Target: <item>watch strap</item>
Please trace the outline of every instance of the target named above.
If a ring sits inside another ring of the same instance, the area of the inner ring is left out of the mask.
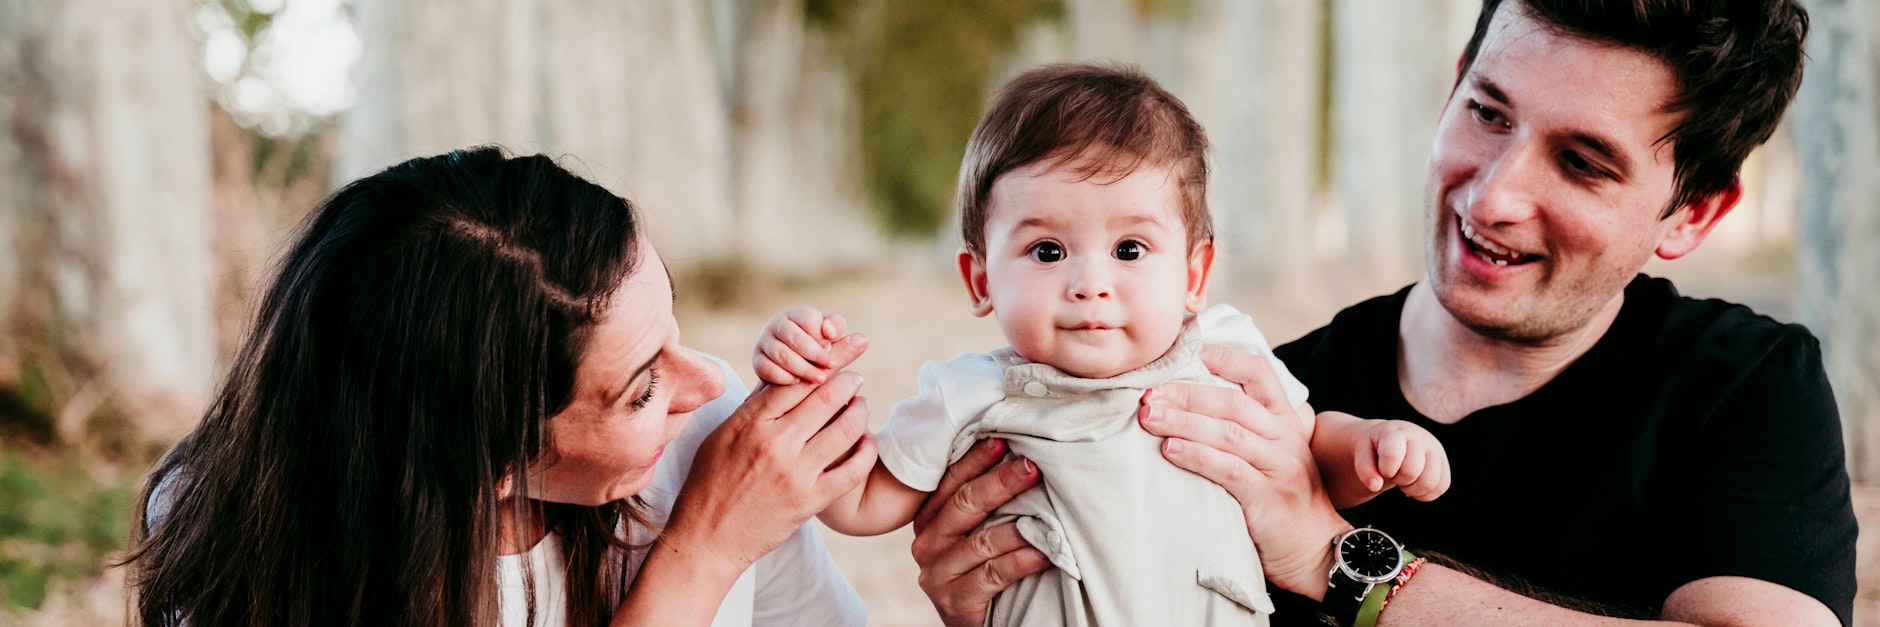
[[[1388,596],[1394,586],[1382,584],[1374,584],[1366,592],[1351,625],[1355,627],[1375,627]],[[1402,555],[1400,564],[1408,564],[1415,560],[1415,556],[1406,550],[1401,550]]]

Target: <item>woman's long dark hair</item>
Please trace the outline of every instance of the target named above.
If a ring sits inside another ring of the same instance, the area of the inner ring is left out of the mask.
[[[140,618],[147,625],[299,625],[332,624],[485,625],[498,622],[499,481],[509,477],[518,495],[527,493],[526,467],[546,452],[546,422],[570,402],[575,371],[591,328],[633,265],[638,225],[629,202],[539,156],[509,158],[493,147],[410,160],[352,183],[325,199],[305,220],[218,395],[197,428],[154,469],[139,504],[134,547],[128,555]],[[544,515],[563,540],[571,625],[604,625],[624,593],[625,549],[617,530],[642,521],[632,503],[619,501],[598,507],[548,505],[516,498]],[[525,540],[527,524],[515,524],[516,539]]]

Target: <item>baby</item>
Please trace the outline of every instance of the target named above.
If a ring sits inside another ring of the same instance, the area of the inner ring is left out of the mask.
[[[1211,219],[1205,204],[1206,138],[1183,104],[1136,70],[1063,64],[1030,71],[1007,84],[973,133],[961,171],[958,201],[965,245],[956,258],[974,316],[994,315],[1010,347],[923,365],[918,396],[898,403],[878,437],[879,463],[865,484],[818,515],[828,527],[848,535],[874,535],[908,524],[942,473],[978,439],[997,437],[1040,468],[1042,482],[995,512],[987,526],[1016,521],[1022,536],[1055,566],[1005,589],[992,603],[988,624],[1263,624],[1273,610],[1240,504],[1221,487],[1167,462],[1160,452],[1161,439],[1144,431],[1136,420],[1144,391],[1169,382],[1231,385],[1209,373],[1197,356],[1202,344],[1221,344],[1264,355],[1281,380],[1340,508],[1355,505],[1394,485],[1418,499],[1433,499],[1447,487],[1447,460],[1433,435],[1408,423],[1311,414],[1305,389],[1274,356],[1252,319],[1225,305],[1206,307],[1206,290],[1214,255]],[[843,319],[798,306],[774,319],[759,341],[753,365],[759,378],[778,385],[830,375],[817,364],[829,344],[845,334]]]

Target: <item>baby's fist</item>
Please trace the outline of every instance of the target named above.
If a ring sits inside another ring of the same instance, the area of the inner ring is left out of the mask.
[[[1390,486],[1397,486],[1407,496],[1422,501],[1430,501],[1445,493],[1449,486],[1451,477],[1448,459],[1442,445],[1433,434],[1414,424],[1399,420],[1378,420],[1366,428],[1364,437],[1359,440],[1355,458],[1357,476],[1372,492],[1380,492]]]
[[[804,381],[821,384],[830,375],[829,352],[831,345],[844,336],[846,323],[840,315],[825,315],[816,309],[805,306],[795,306],[781,313],[768,324],[758,338],[753,359],[753,370],[760,380],[776,385],[788,385]]]

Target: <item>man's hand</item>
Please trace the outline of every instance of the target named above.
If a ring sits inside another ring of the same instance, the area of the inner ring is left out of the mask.
[[[997,593],[1026,576],[1043,571],[1050,564],[1044,555],[1021,538],[1014,523],[973,532],[994,510],[1037,483],[1040,477],[1036,465],[1022,458],[1000,463],[1007,449],[1004,440],[980,441],[948,469],[913,520],[915,539],[911,545],[913,556],[920,569],[919,583],[946,624],[955,627],[982,626],[991,600]]]
[[[1215,374],[1241,386],[1240,390],[1202,385],[1170,384],[1145,392],[1139,419],[1145,431],[1164,437],[1163,455],[1177,466],[1202,475],[1227,489],[1243,506],[1250,534],[1257,547],[1267,578],[1280,587],[1314,599],[1322,599],[1331,563],[1330,540],[1353,527],[1336,513],[1317,473],[1300,417],[1288,401],[1273,372],[1262,357],[1247,352],[1210,345],[1201,352],[1203,362]]]

